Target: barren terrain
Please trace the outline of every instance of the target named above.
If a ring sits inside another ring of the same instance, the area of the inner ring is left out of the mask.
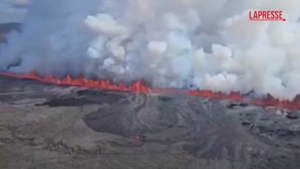
[[[130,93],[96,90],[46,84],[34,81],[4,77],[0,77],[0,169],[70,169],[74,168],[95,169],[230,169],[298,169],[300,165],[300,123],[298,111],[278,110],[274,108],[263,108],[227,100],[208,99],[204,98],[174,94],[156,94]]]
[[[1,103],[0,116],[0,168],[22,168],[26,169],[37,168],[153,168],[236,168],[240,169],[247,168],[267,168],[278,169],[286,168],[293,169],[300,165],[299,159],[300,151],[300,125],[297,112],[268,110],[250,105],[235,103],[226,100],[222,101],[189,96],[152,94],[140,94],[100,91],[70,87],[59,87],[26,80],[1,77],[0,99]]]

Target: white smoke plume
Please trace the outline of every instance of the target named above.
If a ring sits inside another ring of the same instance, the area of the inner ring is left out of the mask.
[[[239,91],[243,93],[254,92],[259,95],[270,93],[276,97],[284,99],[291,99],[300,92],[300,25],[298,21],[300,14],[300,0],[163,0],[92,0],[88,1],[76,0],[37,0],[32,2],[22,34],[13,33],[8,36],[8,44],[0,47],[0,66],[13,72],[20,72],[27,73],[34,69],[43,74],[82,74],[99,78],[112,78],[116,80],[129,81],[143,79],[150,82],[152,86],[159,87],[193,88],[227,92],[234,91]],[[249,21],[249,10],[282,10],[286,22],[274,21]]]

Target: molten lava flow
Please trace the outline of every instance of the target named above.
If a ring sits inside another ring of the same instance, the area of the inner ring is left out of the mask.
[[[91,80],[81,77],[74,79],[68,76],[64,79],[55,78],[51,75],[42,77],[38,76],[36,72],[31,72],[33,73],[27,74],[0,73],[0,75],[21,78],[38,80],[47,83],[53,83],[59,85],[66,85],[86,87],[92,88],[96,88],[104,90],[130,91],[131,92],[143,92],[166,93],[166,92],[173,93],[180,93],[190,95],[205,97],[213,98],[228,99],[238,101],[243,101],[245,100],[239,92],[231,92],[230,94],[226,94],[219,92],[214,92],[206,90],[198,91],[200,90],[193,90],[159,89],[154,89],[144,85],[141,81],[135,82],[129,87],[127,87],[122,83],[117,85],[111,84],[109,80]],[[255,104],[261,106],[275,106],[281,108],[296,109],[300,109],[300,97],[298,94],[292,101],[286,100],[281,100],[274,98],[269,93],[265,99],[247,99],[250,104]]]

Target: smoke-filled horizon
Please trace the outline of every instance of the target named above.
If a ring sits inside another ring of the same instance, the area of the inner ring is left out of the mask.
[[[297,21],[300,16],[300,0],[294,0],[196,0],[125,0],[121,2],[117,0],[91,0],[87,2],[79,0],[37,0],[32,2],[22,33],[13,33],[8,36],[8,44],[0,46],[0,68],[19,73],[27,73],[34,70],[41,74],[54,74],[58,75],[73,74],[83,74],[88,77],[111,78],[115,80],[128,82],[141,79],[146,80],[156,87],[189,88],[206,89],[225,92],[238,91],[243,93],[254,92],[258,95],[263,95],[269,93],[278,98],[291,99],[300,92],[300,25]],[[259,22],[249,21],[249,10],[282,10],[286,22],[275,22],[267,21]]]

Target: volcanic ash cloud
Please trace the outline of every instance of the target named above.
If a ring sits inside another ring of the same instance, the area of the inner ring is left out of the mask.
[[[117,80],[128,81],[143,79],[147,80],[155,87],[193,88],[227,92],[234,91],[239,91],[243,93],[254,92],[258,95],[270,93],[275,97],[291,99],[300,92],[300,29],[298,21],[300,14],[300,1],[294,0],[287,1],[279,0],[216,0],[209,1],[199,0],[129,0],[121,2],[113,0],[82,2],[75,0],[59,1],[42,0],[32,4],[31,13],[21,35],[10,35],[9,44],[1,47],[1,55],[0,59],[2,68],[21,59],[20,65],[9,69],[13,71],[28,71],[33,69],[45,73],[82,73],[86,75],[92,74],[102,78],[107,77]],[[269,21],[257,22],[249,21],[249,10],[282,10],[287,22],[273,22]],[[48,65],[40,66],[43,61],[47,61]],[[61,7],[57,8],[56,3],[60,3]],[[47,54],[42,53],[41,49],[48,52]]]

